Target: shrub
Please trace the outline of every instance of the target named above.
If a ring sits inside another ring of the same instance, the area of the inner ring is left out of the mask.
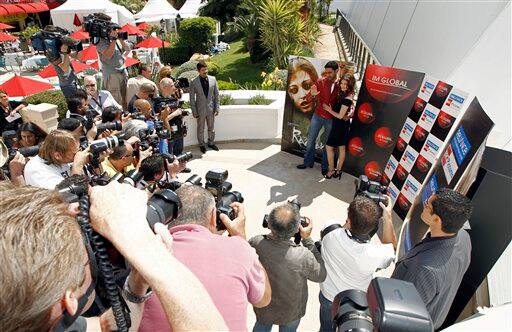
[[[198,74],[197,70],[192,70],[194,71],[187,71],[178,76],[178,78],[188,78],[186,79],[190,82],[198,76]]]
[[[219,101],[220,105],[232,105],[234,104],[234,100],[232,96],[228,94],[220,94],[219,97]]]
[[[220,71],[220,67],[215,62],[211,61],[207,61],[206,64],[208,67],[208,74],[213,75],[211,76],[216,76],[218,75]]]
[[[165,48],[159,48],[159,55],[161,60],[163,64],[177,65],[181,64],[185,62],[189,59],[188,47],[179,45],[181,46],[177,46]]]
[[[230,81],[231,82],[219,80],[217,82],[219,91],[220,90],[237,90],[238,88],[237,84]]]
[[[41,30],[37,25],[32,25],[34,26],[30,26],[23,30],[24,31],[19,32],[19,35],[25,39],[25,40],[29,40],[34,34]]]
[[[175,76],[178,77],[183,73],[185,72],[192,71],[197,71],[197,65],[198,61],[192,60],[191,60],[184,63],[177,68],[175,72]]]
[[[196,53],[206,53],[211,42],[215,31],[215,20],[209,17],[197,17],[195,18],[184,19],[180,24],[179,33],[180,42],[184,45],[188,46],[189,50],[189,54]]]
[[[268,105],[273,102],[271,101],[273,100],[267,99],[264,95],[260,94],[259,94],[252,97],[248,100],[248,104],[251,105]]]
[[[189,101],[185,101],[183,104],[182,108],[185,109],[189,109],[191,108],[190,103]]]
[[[260,87],[264,90],[285,90],[287,79],[287,74],[288,74],[287,70],[281,70],[276,67],[273,72],[268,73],[262,72],[261,76],[263,77],[263,81]]]
[[[59,120],[65,118],[66,113],[68,108],[67,109],[67,104],[66,100],[64,96],[60,90],[55,90],[53,91],[47,91],[41,92],[25,98],[24,102],[28,104],[34,104],[47,103],[57,105],[58,107]]]

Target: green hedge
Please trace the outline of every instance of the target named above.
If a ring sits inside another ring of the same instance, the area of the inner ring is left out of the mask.
[[[264,95],[260,94],[259,94],[252,97],[248,100],[248,104],[251,105],[268,105],[273,102],[271,101],[273,100],[267,99]]]
[[[206,64],[208,68],[208,74],[212,76],[216,76],[220,73],[220,69],[219,65],[212,61],[207,61]]]
[[[175,72],[175,76],[178,77],[183,73],[189,71],[193,71],[191,70],[197,71],[197,65],[198,61],[192,60],[191,60],[184,63],[177,68]]]
[[[57,105],[58,107],[59,120],[65,118],[66,113],[68,108],[66,100],[64,96],[60,90],[56,90],[54,91],[46,91],[35,94],[24,99],[24,102],[28,104],[34,104],[47,103]]]
[[[161,48],[159,50],[159,54],[161,61],[165,64],[178,65],[183,63],[189,60],[189,52],[188,47],[184,46],[173,46],[175,47]]]
[[[189,54],[196,53],[207,53],[210,42],[212,41],[215,30],[216,21],[209,17],[198,17],[194,18],[185,19],[180,23],[179,32],[178,32],[181,45],[189,47]]]
[[[220,90],[236,90],[238,89],[238,85],[235,83],[226,81],[218,80],[217,82],[219,91]]]
[[[232,96],[228,94],[220,94],[219,97],[219,101],[220,105],[232,105],[234,104],[234,100]]]

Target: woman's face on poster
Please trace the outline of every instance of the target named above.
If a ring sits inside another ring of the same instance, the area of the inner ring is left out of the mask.
[[[311,112],[314,106],[314,102],[313,98],[307,98],[312,87],[314,83],[312,78],[310,74],[304,70],[298,69],[292,74],[289,85],[288,89],[288,93],[290,97],[293,101],[296,108],[300,111],[304,113]]]

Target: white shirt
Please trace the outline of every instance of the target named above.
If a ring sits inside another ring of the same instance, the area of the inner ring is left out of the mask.
[[[345,228],[338,228],[328,233],[322,240],[321,254],[324,261],[327,273],[326,280],[320,284],[321,292],[328,300],[332,302],[337,294],[342,291],[352,289],[358,289],[366,292],[375,271],[380,268],[384,268],[388,267],[395,257],[394,250],[392,244],[359,243],[349,237],[346,232]],[[329,220],[324,227],[340,222],[335,220]]]
[[[127,82],[126,95],[126,101],[129,102],[133,97],[139,90],[139,89],[144,83],[148,83],[152,85],[153,85],[155,92],[155,96],[157,96],[159,90],[156,84],[152,81],[148,79],[141,75],[135,77],[129,78]]]
[[[38,156],[30,158],[30,159],[25,166],[24,173],[24,177],[27,185],[48,189],[55,189],[55,186],[61,182],[65,178],[69,177],[71,173],[71,164],[55,165],[48,165],[46,161]]]
[[[100,90],[98,93],[98,98],[90,96],[89,94],[88,99],[89,104],[100,116],[102,113],[103,109],[110,106],[114,106],[122,110],[122,106],[115,100],[110,92],[106,90]]]

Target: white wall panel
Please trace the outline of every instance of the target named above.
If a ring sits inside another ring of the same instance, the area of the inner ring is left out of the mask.
[[[390,1],[388,0],[384,0],[382,1],[377,1],[374,3],[374,7],[369,19],[366,30],[361,34],[369,47],[373,50],[374,47],[385,17]]]

